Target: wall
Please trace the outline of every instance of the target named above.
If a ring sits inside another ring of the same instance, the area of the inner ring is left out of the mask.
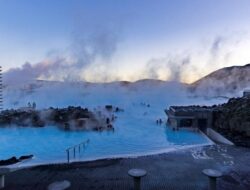
[[[206,133],[209,138],[214,141],[220,143],[230,145],[234,145],[234,143],[233,143],[214,130],[210,128],[207,128],[207,129]]]

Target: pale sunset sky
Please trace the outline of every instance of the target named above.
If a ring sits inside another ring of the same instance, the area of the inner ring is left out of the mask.
[[[0,0],[0,64],[5,72],[11,69],[15,71],[26,73],[37,79],[54,80],[83,80],[97,82],[105,82],[117,80],[125,80],[132,81],[147,78],[166,80],[176,80],[189,83],[219,68],[235,65],[244,65],[250,62],[250,0],[244,0]]]

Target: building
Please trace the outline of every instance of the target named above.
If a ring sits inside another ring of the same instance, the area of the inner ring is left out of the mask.
[[[3,109],[3,89],[2,74],[2,68],[0,65],[0,111],[4,110]]]
[[[169,125],[175,129],[177,129],[182,127],[191,128],[198,128],[204,131],[207,127],[211,127],[213,119],[213,111],[211,107],[202,106],[170,106],[168,110],[165,110],[165,114],[166,113],[168,117],[168,121]]]
[[[245,90],[243,93],[243,97],[250,97],[250,90]]]

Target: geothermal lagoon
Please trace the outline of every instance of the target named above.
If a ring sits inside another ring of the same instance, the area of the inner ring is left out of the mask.
[[[190,100],[182,90],[176,88],[166,93],[170,89],[169,84],[163,84],[150,91],[147,87],[142,86],[139,91],[135,88],[129,89],[122,87],[117,88],[100,86],[80,88],[76,86],[62,86],[53,84],[52,86],[44,85],[39,85],[39,89],[32,89],[34,92],[26,94],[25,99],[21,99],[18,103],[13,99],[23,95],[24,91],[18,95],[16,89],[14,94],[8,98],[8,107],[12,108],[18,105],[24,105],[26,100],[34,100],[42,108],[48,105],[56,106],[60,107],[70,105],[78,105],[94,110],[104,108],[107,103],[124,109],[124,111],[115,113],[117,118],[114,122],[114,131],[65,131],[54,126],[48,126],[39,128],[14,126],[0,128],[0,153],[1,151],[0,159],[7,159],[13,156],[29,155],[33,154],[35,157],[22,165],[28,165],[50,163],[67,162],[67,158],[66,149],[89,139],[89,142],[84,149],[79,154],[77,149],[75,159],[73,159],[73,150],[70,154],[70,161],[77,161],[94,160],[103,158],[126,157],[154,154],[161,153],[186,148],[192,146],[199,146],[213,143],[204,135],[196,131],[182,129],[178,131],[174,131],[166,125],[167,117],[163,110],[173,104],[190,104],[199,102],[203,104],[209,105],[223,100],[207,100],[194,98]],[[59,88],[69,89],[64,97],[64,101],[58,97],[56,93],[53,94],[54,90]],[[47,99],[45,95],[46,91],[44,88],[50,91],[51,97]],[[162,119],[163,124],[156,124],[156,119]],[[12,89],[8,89],[7,94],[13,93]],[[99,91],[103,93],[99,97]],[[159,94],[165,94],[165,96],[159,96]],[[126,90],[126,95],[123,94]],[[161,98],[155,98],[156,96]]]
[[[185,146],[190,145],[209,144],[209,140],[204,136],[198,133],[187,130],[173,131],[164,125],[157,125],[152,121],[147,124],[147,121],[143,121],[143,117],[139,120],[125,122],[126,118],[118,120],[115,124],[115,132],[107,131],[98,132],[94,131],[64,131],[53,126],[49,126],[41,128],[22,127],[6,128],[1,128],[1,146],[0,150],[2,159],[11,157],[14,153],[18,157],[22,155],[34,154],[35,156],[33,160],[29,161],[29,164],[56,162],[66,162],[66,149],[87,139],[91,140],[86,146],[85,150],[78,154],[78,148],[75,161],[84,160],[91,160],[100,158],[123,157],[141,155],[164,152]],[[73,157],[73,151],[71,151],[71,161]],[[122,117],[122,113],[120,113],[120,117]]]

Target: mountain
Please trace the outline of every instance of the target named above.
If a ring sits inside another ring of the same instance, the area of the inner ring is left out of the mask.
[[[242,96],[242,91],[245,89],[250,88],[250,64],[243,66],[238,66],[228,67],[217,70],[195,82],[190,85],[174,81],[165,81],[150,79],[145,79],[133,82],[125,81],[117,81],[106,83],[97,83],[78,81],[66,81],[62,82],[56,81],[51,81],[35,80],[24,83],[18,82],[8,84],[5,79],[3,90],[4,108],[12,108],[25,106],[28,102],[33,101],[38,102],[41,107],[57,106],[62,107],[70,105],[76,105],[86,103],[98,104],[101,103],[103,104],[117,102],[123,102],[123,98],[127,99],[131,98],[140,99],[145,102],[149,100],[153,102],[161,102],[162,105],[166,105],[172,101],[173,104],[177,98],[186,100],[187,98],[194,97],[205,97],[210,98],[225,97]]]
[[[246,89],[250,88],[250,64],[249,64],[242,66],[238,66],[226,67],[215,71],[202,78],[195,82],[191,84],[189,90],[197,95],[206,96],[230,96],[235,95],[237,96],[242,95],[242,91]]]

